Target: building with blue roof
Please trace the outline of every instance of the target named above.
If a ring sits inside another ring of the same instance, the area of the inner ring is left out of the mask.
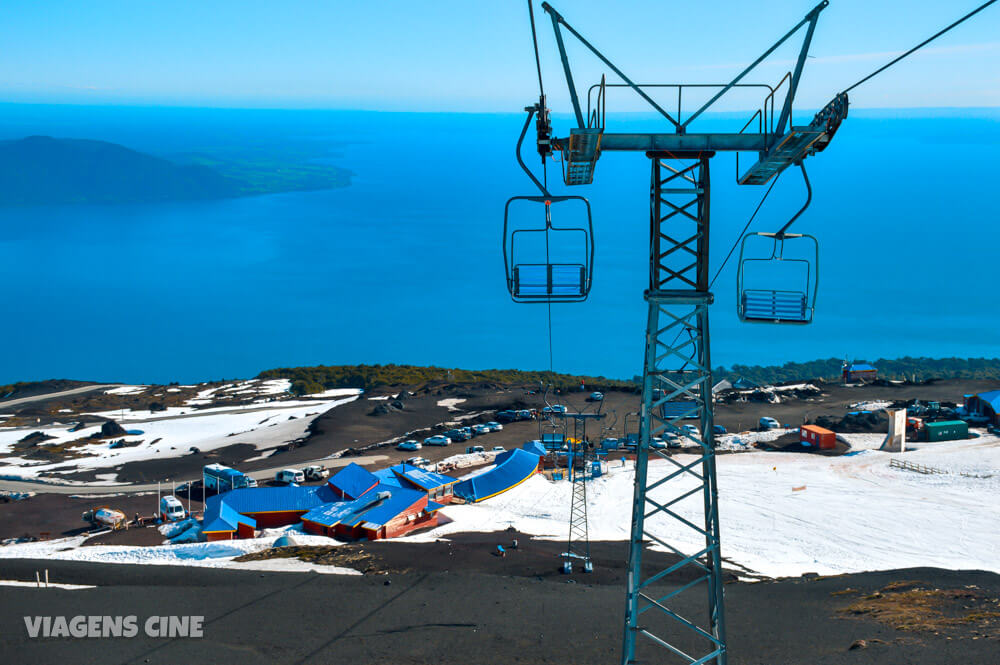
[[[379,480],[374,474],[356,463],[351,463],[332,476],[328,481],[329,485],[341,499],[353,500],[359,498],[372,489],[378,484]]]
[[[964,403],[967,413],[976,415],[985,416],[994,426],[1000,426],[1000,389],[965,396]]]
[[[366,538],[370,540],[397,537],[415,529],[437,525],[437,512],[442,505],[428,500],[427,492],[380,484],[359,499],[336,502],[319,507],[302,516],[302,523],[307,532],[344,540]]]
[[[452,499],[452,488],[458,480],[409,465],[399,465],[373,473],[352,462],[320,486],[293,486],[238,489],[210,497],[206,503],[202,530],[209,541],[253,537],[255,530],[289,525],[301,522],[307,531],[344,539],[365,538],[374,539],[398,536],[414,529],[437,525],[437,510]]]
[[[842,367],[842,379],[844,383],[852,383],[872,381],[878,378],[878,371],[876,367],[867,363],[849,363],[845,362]]]

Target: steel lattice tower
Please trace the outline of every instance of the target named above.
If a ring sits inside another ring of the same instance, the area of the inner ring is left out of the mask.
[[[574,444],[578,449],[577,455],[569,457],[569,477],[572,487],[569,533],[566,551],[564,555],[564,572],[571,572],[573,559],[582,561],[584,566],[584,572],[591,572],[592,566],[590,555],[587,504],[587,482],[590,478],[589,467],[591,460],[587,452],[587,443]],[[579,457],[581,468],[577,469],[577,461]]]
[[[622,657],[623,665],[646,661],[637,657],[638,643],[661,647],[687,663],[725,665],[727,658],[720,545],[719,513],[713,430],[712,387],[708,309],[713,300],[709,275],[710,195],[709,162],[717,152],[737,153],[737,184],[762,185],[827,147],[849,110],[846,91],[837,95],[806,124],[792,124],[792,107],[820,13],[829,5],[823,0],[727,84],[636,83],[545,1],[541,5],[551,21],[575,121],[567,136],[554,136],[546,106],[537,41],[535,45],[540,101],[530,108],[517,148],[518,162],[543,195],[521,198],[556,203],[568,197],[554,196],[525,166],[519,150],[532,117],[538,114],[536,147],[544,162],[553,152],[561,155],[563,182],[567,185],[591,184],[600,154],[607,151],[641,153],[651,160],[649,285],[644,295],[648,310],[643,367],[639,441],[636,457]],[[660,115],[667,131],[614,133],[605,131],[605,108],[608,91],[628,88]],[[694,133],[692,123],[733,89],[758,90],[764,97],[759,110],[743,125],[726,132]],[[563,30],[619,77],[621,83],[607,83],[604,77],[581,98],[575,85]],[[793,69],[775,85],[745,82],[745,76],[801,30],[803,39]],[[687,436],[695,442],[697,454],[680,461],[661,448],[652,449],[653,438],[663,435]],[[674,556],[666,568],[654,571],[643,565],[645,544],[652,543]],[[549,302],[578,302],[586,298],[587,289],[572,290],[569,297],[555,293],[551,283],[544,294]],[[693,112],[683,113],[684,91],[712,95]],[[683,418],[697,418],[700,426],[697,437],[679,427]],[[747,169],[740,169],[739,153],[757,155]],[[774,237],[786,238],[787,223]],[[651,475],[650,457],[664,462],[653,466]],[[508,219],[505,212],[505,244]]]
[[[692,154],[647,153],[652,160],[650,246],[650,284],[644,296],[648,304],[639,446],[635,466],[635,486],[628,571],[623,663],[635,662],[636,640],[639,633],[693,663],[726,662],[716,473],[711,398],[711,369],[708,341],[708,305],[712,303],[708,272],[709,207],[710,193],[709,162],[712,152]],[[679,420],[696,415],[700,421],[699,456],[683,464],[664,452],[650,448],[651,438],[670,432],[680,435]],[[645,540],[657,543],[678,557],[668,568],[651,573],[642,568],[642,550]],[[679,596],[707,595],[707,612],[700,616],[682,616],[674,607]],[[648,477],[650,455],[667,461],[673,467],[663,478]],[[691,405],[686,413],[665,417],[663,404],[680,400]],[[700,515],[695,521],[679,513],[680,503],[697,504]],[[668,542],[663,535],[665,525],[686,532]]]

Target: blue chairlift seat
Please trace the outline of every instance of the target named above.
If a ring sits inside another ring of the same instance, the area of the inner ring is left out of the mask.
[[[818,285],[818,242],[813,236],[800,234],[751,233],[745,236],[742,241],[737,278],[737,298],[738,315],[741,321],[755,323],[794,324],[807,324],[812,321]],[[761,267],[779,270],[792,266],[798,269],[798,275],[793,277],[792,283],[777,285],[773,277],[765,283],[753,283],[758,280],[746,272],[748,267]],[[747,243],[753,238],[765,238],[773,243],[769,256],[751,256]],[[787,243],[795,243],[802,252],[791,258],[785,255]]]
[[[517,196],[508,200],[505,207],[503,252],[508,289],[514,302],[550,303],[555,302],[581,302],[587,299],[592,281],[594,251],[592,218],[589,203],[583,196]],[[552,222],[552,207],[560,204],[573,201],[582,203],[582,213],[586,217],[584,225],[571,227],[555,226]],[[526,227],[513,221],[511,217],[512,206],[516,201],[543,205],[544,223]]]
[[[513,268],[513,296],[521,298],[544,297],[577,297],[585,292],[587,275],[586,267],[581,264],[515,264]]]

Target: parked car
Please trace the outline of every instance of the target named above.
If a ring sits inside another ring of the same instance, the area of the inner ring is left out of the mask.
[[[601,440],[600,446],[602,449],[609,450],[613,450],[619,448],[619,440],[616,438],[606,438]]]
[[[654,449],[666,449],[667,445],[666,441],[660,437],[653,437],[650,442],[650,447]]]
[[[506,448],[503,446],[496,446],[492,447],[491,452],[498,453],[506,452]]]
[[[680,439],[678,435],[672,432],[665,432],[664,437],[667,443],[667,448],[680,448],[682,445]]]
[[[767,429],[780,428],[780,422],[774,418],[770,417],[761,417],[759,421],[759,427],[762,429]]]
[[[727,432],[726,428],[720,425],[714,425],[713,428],[713,433],[717,435],[726,434],[727,434]]]
[[[319,481],[327,478],[330,474],[329,470],[320,465],[309,465],[302,470],[306,480],[313,481]]]
[[[487,434],[493,430],[491,428],[482,424],[478,424],[473,426],[473,430],[477,436]]]
[[[292,469],[284,469],[277,472],[275,478],[275,482],[286,484],[300,483],[305,481],[305,476],[302,470]]]
[[[701,439],[701,434],[699,428],[690,424],[686,424],[681,427],[681,433],[691,438],[697,439]]]
[[[444,436],[448,437],[452,442],[460,442],[468,440],[471,437],[462,430],[458,429],[452,429],[444,432]]]
[[[431,446],[446,446],[452,443],[451,439],[445,436],[439,435],[434,435],[424,439],[423,444]]]
[[[500,423],[495,421],[491,421],[485,424],[490,430],[494,432],[503,430],[503,425]]]
[[[465,452],[467,454],[481,453],[485,452],[484,447],[479,445],[470,446],[466,447]]]
[[[588,402],[596,402],[604,400],[604,396],[602,392],[595,391],[590,394],[587,399]]]
[[[413,466],[422,467],[430,464],[430,461],[423,457],[416,456],[404,460],[404,463]]]
[[[518,412],[511,410],[498,411],[496,415],[497,421],[502,423],[506,423],[513,422],[519,420]]]
[[[412,440],[409,440],[402,442],[396,446],[397,450],[408,451],[416,451],[421,449],[422,445],[418,441]]]
[[[458,429],[466,435],[466,440],[476,437],[476,432],[470,426],[466,426]]]
[[[526,410],[517,410],[515,413],[518,420],[531,420],[535,417],[531,410],[524,409]]]

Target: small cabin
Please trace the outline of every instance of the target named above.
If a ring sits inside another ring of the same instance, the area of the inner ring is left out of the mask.
[[[803,445],[813,447],[819,449],[834,449],[836,446],[836,433],[825,428],[815,425],[803,425],[800,429],[800,440]]]
[[[878,378],[878,371],[876,367],[870,364],[864,363],[855,363],[847,364],[845,363],[842,369],[842,378],[844,383],[872,382]]]

